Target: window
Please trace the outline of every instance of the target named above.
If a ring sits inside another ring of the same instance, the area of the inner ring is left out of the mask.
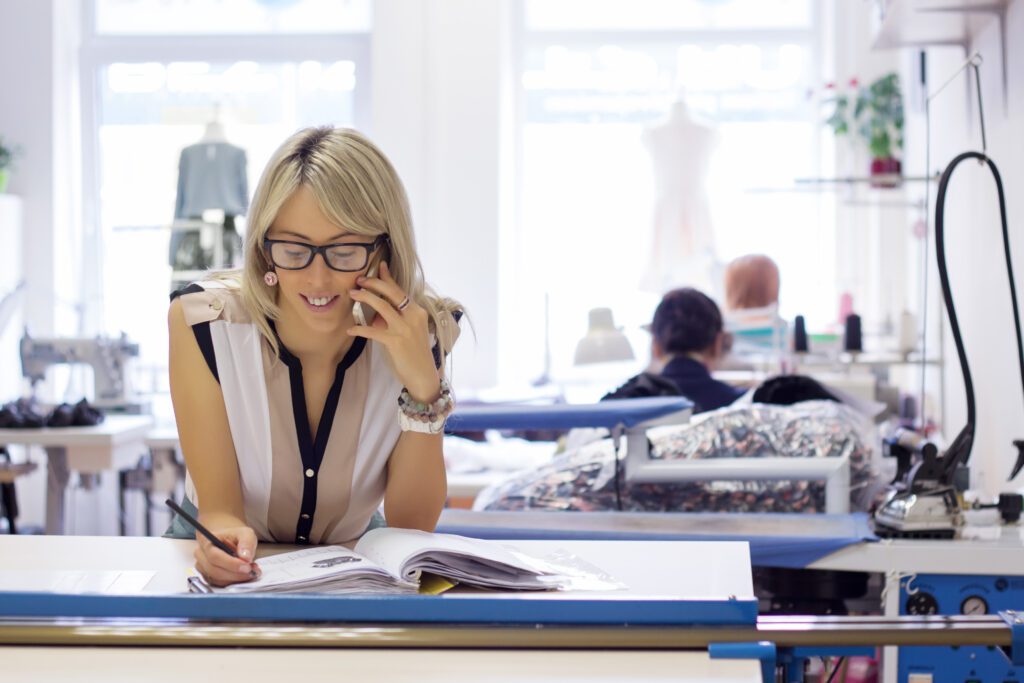
[[[368,32],[371,24],[370,4],[364,0],[95,0],[95,32],[101,35],[188,35],[289,34]]]
[[[645,128],[662,120],[679,98],[691,114],[713,126],[717,141],[706,183],[714,249],[693,281],[671,283],[672,287],[690,284],[714,291],[723,263],[744,253],[765,252],[777,260],[783,272],[782,314],[825,317],[834,307],[833,232],[824,198],[810,193],[778,192],[797,178],[818,175],[821,131],[819,105],[809,94],[820,80],[814,3],[809,0],[782,0],[770,3],[753,0],[646,0],[628,3],[574,0],[525,0],[522,18],[520,112],[519,224],[503,262],[515,283],[504,296],[501,362],[509,377],[539,376],[543,357],[544,299],[549,298],[550,343],[555,372],[569,373],[575,343],[585,331],[589,308],[611,306],[641,361],[646,361],[649,337],[638,328],[649,320],[665,286],[648,282],[655,187],[651,159],[642,141]]]
[[[209,121],[220,120],[228,142],[246,150],[250,195],[269,156],[285,137],[301,127],[315,125],[364,125],[367,118],[370,0],[273,2],[264,0],[94,0],[83,47],[85,70],[84,100],[94,102],[83,118],[86,168],[96,168],[95,182],[88,188],[97,198],[92,219],[101,242],[102,263],[87,264],[102,293],[103,328],[108,335],[124,332],[141,347],[136,364],[135,389],[152,396],[157,416],[168,418],[166,312],[172,277],[169,255],[180,150],[200,139]]]

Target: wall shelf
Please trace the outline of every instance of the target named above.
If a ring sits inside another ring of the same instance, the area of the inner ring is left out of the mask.
[[[1002,25],[1009,0],[888,0],[879,5],[880,16],[875,35],[874,48],[881,49],[914,46],[943,45],[959,45],[967,48],[978,34],[994,20]]]
[[[962,47],[966,55],[972,48],[978,36],[995,21],[998,25],[999,45],[999,70],[1004,102],[1008,91],[1006,13],[1010,0],[881,0],[878,4],[873,48],[879,49],[949,45]]]
[[[830,178],[798,178],[793,181],[798,185],[851,185],[868,184],[877,189],[899,189],[903,184],[932,181],[937,181],[940,176],[905,176],[898,174],[880,174],[872,176],[853,176]]]

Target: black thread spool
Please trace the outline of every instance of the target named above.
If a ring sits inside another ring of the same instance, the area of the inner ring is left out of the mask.
[[[809,351],[808,335],[807,335],[805,319],[803,315],[797,315],[794,322],[793,351],[800,353],[805,353]]]
[[[861,320],[859,315],[851,313],[846,319],[845,323],[844,338],[844,349],[846,352],[855,353],[863,351],[863,346]]]

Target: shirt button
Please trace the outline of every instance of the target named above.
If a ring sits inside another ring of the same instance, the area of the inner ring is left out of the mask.
[[[304,536],[299,536],[296,538],[300,541],[305,541],[308,539]]]
[[[310,519],[310,515],[308,514],[303,513],[300,518],[306,520]]]
[[[312,469],[308,469],[304,472],[307,478],[312,478],[315,474],[314,470]]]
[[[210,305],[212,309],[218,311],[222,310],[224,305],[222,301],[216,298]]]

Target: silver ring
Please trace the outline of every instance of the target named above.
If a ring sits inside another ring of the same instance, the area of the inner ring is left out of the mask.
[[[410,303],[410,299],[406,296],[401,303],[397,305],[396,309],[400,312],[404,310]]]

